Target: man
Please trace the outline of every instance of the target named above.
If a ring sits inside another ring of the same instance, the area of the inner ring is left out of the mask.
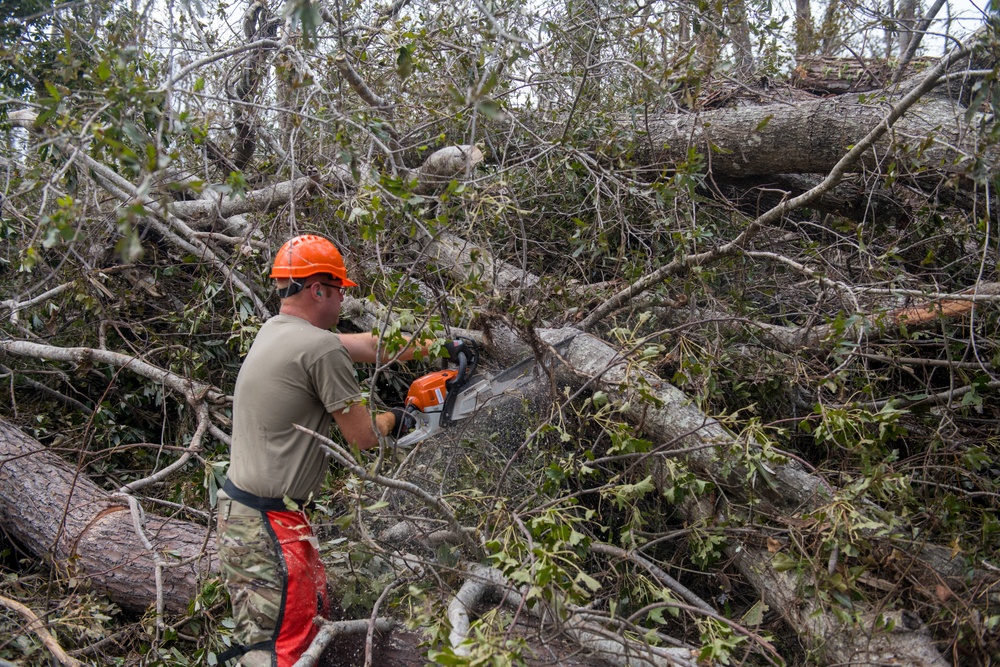
[[[293,427],[296,423],[318,433],[328,434],[333,421],[348,444],[362,450],[377,446],[380,436],[400,437],[413,428],[413,417],[398,408],[376,415],[374,422],[361,400],[361,391],[354,374],[353,363],[375,363],[378,339],[370,334],[338,334],[331,330],[338,322],[344,290],[357,285],[348,279],[342,257],[333,243],[317,235],[293,237],[278,251],[270,277],[276,280],[281,303],[280,313],[266,322],[260,329],[238,375],[234,397],[232,447],[227,481],[218,498],[218,550],[223,576],[232,601],[237,647],[223,655],[224,661],[240,655],[242,667],[290,667],[300,658],[318,631],[313,619],[327,614],[326,579],[316,540],[303,509],[321,488],[328,462],[315,438]],[[426,354],[430,345],[410,346],[397,358],[411,360],[417,348]],[[462,344],[449,341],[444,347],[452,357]]]

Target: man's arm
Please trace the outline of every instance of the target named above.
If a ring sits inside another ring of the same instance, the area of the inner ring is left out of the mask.
[[[359,404],[331,413],[333,418],[345,440],[348,444],[362,450],[370,449],[378,445],[379,439],[372,427],[371,416],[365,407]],[[376,416],[375,424],[382,436],[387,435],[395,428],[395,417],[390,411]]]
[[[369,333],[353,333],[349,334],[340,334],[340,340],[354,363],[375,363],[379,339],[378,337]],[[420,350],[422,354],[429,355],[430,348],[435,343],[434,339],[429,339],[421,343],[412,341],[409,337],[405,337],[409,343],[405,349],[394,355],[390,355],[383,346],[381,363],[395,359],[401,361],[408,361],[413,359],[416,351]]]

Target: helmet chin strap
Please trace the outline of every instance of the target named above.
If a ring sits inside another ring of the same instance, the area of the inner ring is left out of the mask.
[[[305,278],[300,282],[292,278],[288,287],[282,288],[278,288],[277,292],[280,298],[284,299],[294,295],[301,291],[305,286]]]

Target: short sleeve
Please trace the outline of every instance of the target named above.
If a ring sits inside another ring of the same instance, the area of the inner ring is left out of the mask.
[[[355,375],[353,364],[345,347],[339,346],[320,357],[312,366],[309,371],[317,396],[323,404],[327,412],[339,411],[361,399],[361,390]]]

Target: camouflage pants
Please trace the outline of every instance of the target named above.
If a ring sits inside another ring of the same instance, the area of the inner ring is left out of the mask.
[[[284,667],[294,664],[308,646],[318,629],[313,622],[316,616],[326,613],[326,576],[318,552],[318,544],[303,513],[286,511],[262,512],[219,495],[218,550],[223,578],[231,599],[235,624],[233,636],[235,642],[246,647],[264,643],[260,650],[249,651],[240,660],[241,667]]]

